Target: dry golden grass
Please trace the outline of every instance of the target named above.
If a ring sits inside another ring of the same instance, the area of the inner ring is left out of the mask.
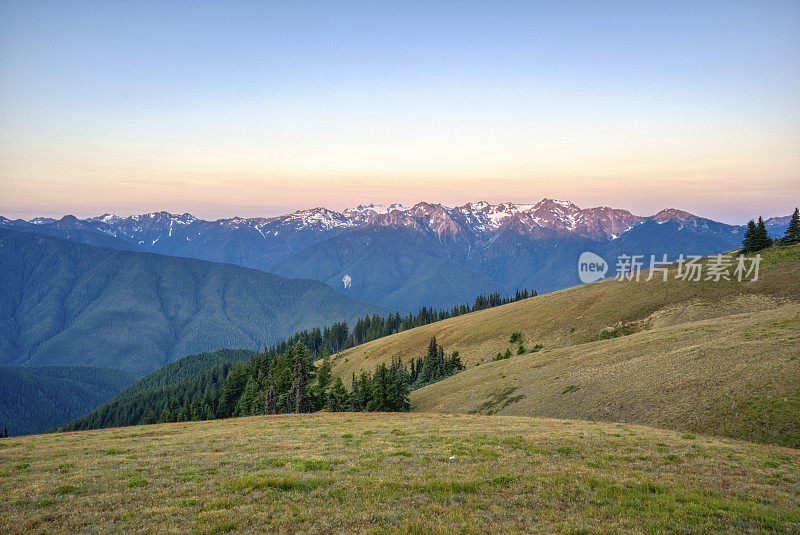
[[[588,533],[629,532],[797,532],[800,528],[800,451],[679,433],[635,425],[499,416],[423,414],[321,414],[264,416],[205,422],[182,423],[12,438],[0,441],[0,533],[75,532],[210,533],[232,531],[291,533],[519,533],[542,532]]]
[[[415,410],[438,412],[476,412],[577,418],[641,423],[800,447],[800,304],[793,303],[758,312],[734,315],[647,330],[622,337],[577,345],[546,352],[521,355],[471,368],[452,377],[414,392],[412,398]],[[760,402],[751,404],[747,411],[736,404],[757,397]],[[490,403],[503,389],[514,391],[495,403]]]
[[[526,344],[542,343],[546,350],[596,341],[604,328],[643,320],[656,313],[676,307],[695,308],[689,317],[693,320],[713,318],[744,311],[738,303],[729,303],[739,296],[754,296],[765,299],[767,309],[777,302],[800,301],[800,246],[764,251],[765,261],[758,281],[736,282],[686,282],[674,279],[672,273],[667,283],[655,279],[649,282],[621,282],[610,279],[566,289],[495,308],[480,311],[417,328],[373,341],[340,353],[335,360],[335,371],[344,378],[361,370],[371,371],[377,363],[390,360],[393,355],[418,356],[425,352],[431,336],[435,336],[448,350],[458,349],[467,366],[483,361],[508,347],[508,340],[512,332],[520,331]]]
[[[449,351],[458,350],[468,370],[411,394],[414,408],[421,411],[479,412],[622,421],[721,434],[800,447],[800,247],[765,250],[763,266],[758,282],[687,282],[679,280],[639,282],[606,280],[443,321],[371,342],[336,355],[334,372],[347,380],[354,371],[372,370],[377,363],[399,355],[405,359],[423,354],[432,335]],[[543,351],[517,355],[517,345],[508,341],[514,331],[520,332],[526,349],[542,343]],[[513,355],[508,360],[491,363],[493,356],[510,348]],[[602,333],[622,335],[617,338],[602,339]]]

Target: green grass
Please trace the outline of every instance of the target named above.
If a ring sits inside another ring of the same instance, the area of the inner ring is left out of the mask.
[[[460,533],[589,533],[734,532],[738,533],[793,532],[800,530],[800,451],[658,429],[635,425],[508,416],[362,413],[266,416],[11,438],[0,451],[0,469],[9,475],[0,478],[0,533],[93,531],[98,533],[161,532]],[[125,451],[127,455],[105,455],[112,446]]]
[[[130,478],[127,483],[127,487],[134,488],[146,487],[149,485],[149,481],[143,477],[138,475]]]

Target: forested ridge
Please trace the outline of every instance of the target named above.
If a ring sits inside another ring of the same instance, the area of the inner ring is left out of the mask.
[[[324,354],[333,354],[370,341],[432,323],[472,312],[526,299],[538,295],[535,290],[517,290],[513,296],[501,297],[500,293],[480,294],[472,305],[464,304],[447,309],[438,310],[434,308],[423,307],[416,314],[410,313],[402,317],[399,310],[384,317],[376,314],[359,318],[351,331],[346,321],[338,322],[323,328],[299,331],[271,349],[278,353],[284,353],[297,343],[303,343],[315,357],[320,357]]]
[[[313,357],[305,344],[298,342],[282,353],[272,348],[258,353],[245,363],[226,362],[204,371],[192,379],[160,388],[138,392],[117,398],[60,429],[66,431],[165,422],[204,420],[261,414],[302,413],[322,410],[337,411],[407,411],[410,407],[408,396],[410,391],[452,375],[464,368],[456,351],[449,354],[432,337],[426,354],[410,360],[407,364],[397,357],[389,364],[381,363],[372,374],[365,372],[353,376],[351,388],[347,388],[341,378],[332,379],[330,358],[326,355],[318,368]]]
[[[388,309],[357,301],[315,280],[288,280],[268,273],[226,264],[87,245],[49,236],[0,228],[0,357],[0,365],[45,366],[91,366],[123,369],[141,377],[184,355],[221,348],[258,347],[275,344],[299,330],[346,319],[352,322],[368,313],[389,313]]]
[[[11,435],[20,435],[40,432],[68,422],[107,401],[120,391],[133,380],[134,376],[124,371],[114,369],[77,366],[70,367],[52,366],[38,367],[0,366],[0,433],[5,429]]]
[[[127,425],[159,421],[162,417],[198,419],[216,418],[218,407],[212,399],[213,392],[221,388],[226,377],[237,362],[246,361],[257,355],[257,351],[249,349],[222,349],[214,351],[189,355],[170,363],[130,384],[132,376],[120,371],[112,387],[100,386],[87,395],[85,385],[64,382],[59,388],[51,388],[47,378],[35,379],[32,370],[44,371],[48,368],[18,368],[23,372],[28,371],[21,380],[12,380],[11,371],[5,375],[8,380],[4,392],[6,396],[17,396],[4,405],[17,408],[11,413],[6,410],[0,423],[10,427],[12,434],[36,433],[58,426],[65,428],[104,427],[111,425]],[[472,304],[465,304],[446,310],[424,307],[417,312],[403,316],[398,312],[383,317],[377,314],[360,317],[351,331],[346,320],[330,326],[297,332],[286,340],[265,350],[266,354],[277,355],[288,354],[299,343],[306,347],[312,360],[385,336],[471,312],[523,299],[537,294],[522,289],[511,296],[502,297],[496,293],[478,296]],[[412,359],[403,373],[404,380],[411,390],[442,375],[442,370],[431,374],[430,369],[422,370],[422,363]],[[353,382],[356,386],[356,407],[367,408],[368,400],[359,396],[370,389],[359,376]],[[333,385],[337,389],[333,409],[344,407],[342,399],[351,394]],[[328,407],[330,399],[316,397],[312,408]],[[381,381],[385,372],[396,375],[399,369],[377,370]],[[90,381],[95,374],[87,372],[85,380]],[[81,383],[79,372],[73,379]],[[64,426],[68,422],[82,414],[80,418]],[[29,392],[38,392],[38,396],[31,396]],[[191,401],[184,411],[187,398]]]

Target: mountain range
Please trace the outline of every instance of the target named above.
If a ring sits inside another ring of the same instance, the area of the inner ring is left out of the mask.
[[[110,214],[84,219],[68,216],[58,219],[36,218],[29,221],[0,218],[0,227],[50,235],[90,244],[235,264],[288,277],[317,279],[352,297],[406,312],[425,306],[447,307],[469,301],[482,292],[508,293],[523,287],[545,292],[577,284],[576,260],[582,251],[591,251],[606,258],[612,266],[618,254],[664,255],[709,254],[739,247],[745,227],[721,223],[676,209],[665,209],[651,216],[639,216],[622,209],[603,207],[583,209],[570,202],[546,199],[533,204],[476,202],[454,207],[422,202],[411,207],[364,205],[338,212],[321,207],[268,218],[231,218],[208,221],[186,214],[155,213],[122,217]],[[769,231],[778,235],[788,223],[788,217],[767,219]]]

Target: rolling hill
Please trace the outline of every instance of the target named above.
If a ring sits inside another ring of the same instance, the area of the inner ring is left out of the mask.
[[[442,321],[364,344],[334,356],[334,373],[348,380],[353,372],[369,370],[397,355],[405,360],[423,354],[432,335],[449,351],[458,350],[468,370],[412,393],[412,408],[419,411],[474,412],[622,421],[719,434],[800,447],[800,246],[765,249],[758,281],[676,281],[674,266],[668,281],[618,281],[609,279]],[[518,355],[518,344],[508,342],[513,332],[520,332],[526,353]],[[497,354],[511,351],[509,359],[492,361]],[[541,343],[542,350],[531,354],[528,350]]]
[[[52,365],[83,365],[118,368],[141,376],[183,355],[225,347],[259,347],[277,342],[297,331],[387,310],[346,297],[318,281],[287,279],[256,270],[198,260],[91,246],[43,235],[0,229],[0,364],[33,366]]]

